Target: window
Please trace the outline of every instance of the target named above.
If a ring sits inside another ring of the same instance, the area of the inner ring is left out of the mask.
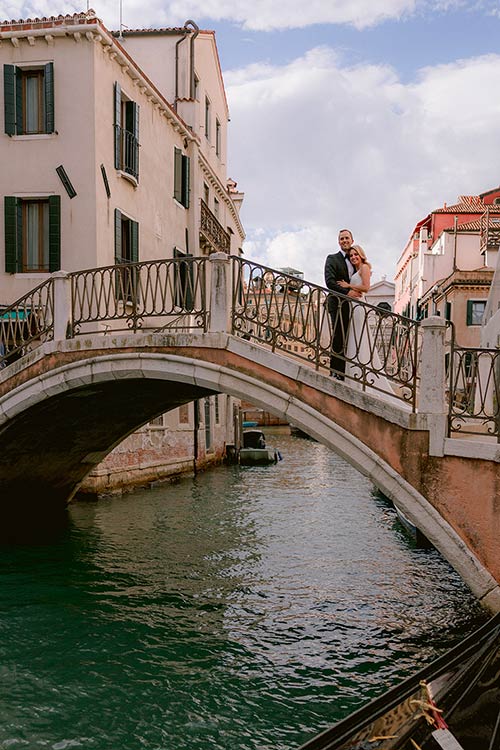
[[[180,149],[176,148],[174,150],[174,197],[180,204],[186,208],[189,208],[190,188],[190,158],[184,154]]]
[[[192,311],[194,306],[194,279],[193,256],[174,247],[174,259],[178,259],[174,271],[174,287],[175,305],[183,310]]]
[[[214,397],[215,417],[215,422],[218,426],[220,423],[220,413],[219,400],[219,396],[217,393]]]
[[[195,74],[194,76],[194,98],[195,100],[199,100],[199,79]]]
[[[139,227],[138,223],[125,216],[119,209],[115,209],[115,265],[128,264],[137,262],[139,258]],[[116,271],[116,292],[118,299],[129,301],[136,299],[137,291],[137,269],[134,267],[127,266]]]
[[[53,62],[40,66],[21,67],[12,65],[4,65],[4,103],[5,133],[10,136],[17,135],[48,134],[54,132],[54,73]]]
[[[209,187],[205,182],[203,186],[204,194],[204,201],[207,206],[209,205]]]
[[[178,414],[178,423],[181,424],[189,424],[189,404],[184,404],[179,407]]]
[[[205,96],[205,133],[207,140],[210,140],[210,121],[211,107],[209,99]]]
[[[451,321],[452,306],[451,302],[447,301],[445,303],[445,318],[447,321]]]
[[[219,158],[221,155],[221,125],[218,119],[216,119],[216,137],[215,144],[216,154]]]
[[[219,209],[220,205],[218,199],[216,198],[214,198],[214,214],[218,219],[219,217]]]
[[[486,300],[467,300],[467,326],[477,325],[481,325],[486,305]]]
[[[4,197],[5,243],[5,269],[7,273],[26,272],[51,272],[60,270],[60,196],[52,196],[45,198],[22,199],[10,196]]]
[[[114,134],[115,168],[122,171],[138,180],[139,174],[139,106],[123,94],[119,83],[115,81],[114,88]]]
[[[149,423],[150,428],[151,427],[163,427],[164,425],[164,415],[162,414],[157,417],[153,418]]]

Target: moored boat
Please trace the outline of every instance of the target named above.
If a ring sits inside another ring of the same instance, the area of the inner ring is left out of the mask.
[[[282,458],[280,453],[277,449],[267,446],[264,433],[258,429],[249,429],[243,431],[242,438],[243,444],[239,451],[239,463],[242,465],[261,465],[277,463]]]
[[[453,649],[410,678],[303,745],[299,750],[402,750],[498,750],[500,746],[500,613]]]

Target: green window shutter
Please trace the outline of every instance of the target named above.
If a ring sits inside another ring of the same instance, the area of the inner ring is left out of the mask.
[[[58,271],[61,267],[61,221],[60,196],[56,195],[49,197],[49,268],[50,272]]]
[[[16,66],[4,64],[4,127],[5,133],[11,136],[16,134]]]
[[[119,83],[115,81],[114,86],[114,141],[115,163],[115,168],[120,170],[122,166],[121,151],[121,88]]]
[[[131,262],[138,262],[139,258],[139,226],[138,222],[131,221]]]
[[[131,139],[127,141],[127,147],[126,149],[128,156],[126,167],[128,167],[131,173],[137,178],[139,173],[139,106],[136,102],[128,101],[125,106],[125,130],[130,133]]]
[[[135,175],[138,180],[139,176],[139,114],[140,106],[135,103],[133,108],[134,112],[134,129],[133,131],[135,139],[134,148]]]
[[[468,326],[473,324],[472,323],[473,304],[472,300],[467,300],[467,318],[466,323]]]
[[[182,191],[181,202],[184,207],[189,209],[190,185],[190,157],[183,155],[182,158]]]
[[[15,83],[16,93],[15,97],[16,101],[16,132],[19,136],[24,133],[23,118],[23,80],[21,68],[16,67]]]
[[[115,209],[115,263],[120,263],[122,259],[122,218],[120,209]]]
[[[4,216],[5,238],[5,273],[16,273],[17,269],[17,265],[19,241],[19,222],[18,220],[20,208],[20,199],[10,196],[4,196]]]
[[[44,77],[45,99],[45,133],[53,133],[55,129],[54,89],[54,66],[52,62],[44,65]]]
[[[182,153],[180,149],[174,147],[174,198],[180,203],[182,203]]]

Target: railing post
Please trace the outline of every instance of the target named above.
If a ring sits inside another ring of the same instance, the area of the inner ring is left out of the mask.
[[[418,409],[419,413],[427,417],[427,427],[429,431],[429,450],[431,456],[444,456],[444,441],[447,434],[447,424],[448,406],[446,402],[446,385],[445,356],[447,321],[437,316],[434,316],[421,321],[422,339]]]
[[[71,329],[72,318],[71,303],[71,280],[69,274],[64,271],[56,271],[51,276],[54,286],[54,341],[68,339],[68,334]]]
[[[214,253],[209,256],[211,273],[210,276],[210,298],[209,319],[208,332],[230,332],[231,298],[231,286],[229,282],[230,264],[229,256],[225,253],[219,253]]]

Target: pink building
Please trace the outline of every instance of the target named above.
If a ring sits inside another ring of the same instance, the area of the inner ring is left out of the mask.
[[[492,190],[476,195],[459,197],[456,204],[435,209],[417,223],[398,261],[396,273],[395,312],[413,318],[419,318],[437,314],[454,322],[458,341],[465,346],[479,345],[481,322],[496,261],[498,246],[496,227],[500,220],[500,186]]]

